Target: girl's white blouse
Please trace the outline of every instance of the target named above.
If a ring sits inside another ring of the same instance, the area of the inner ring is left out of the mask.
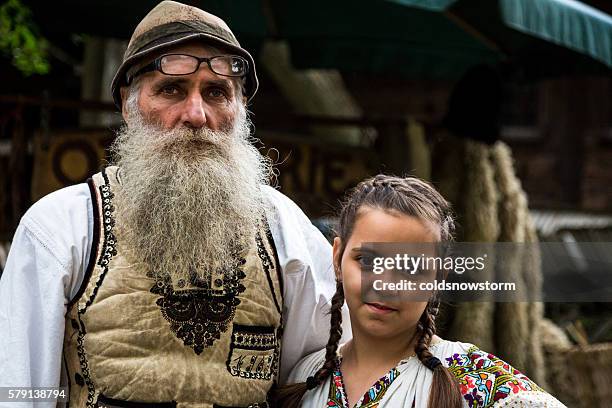
[[[477,348],[472,344],[442,340],[430,346],[431,352],[447,367],[451,367],[451,372],[464,373],[455,375],[459,381],[463,396],[464,407],[470,408],[479,407],[541,407],[556,408],[565,406],[526,377],[498,358]],[[400,373],[391,383],[378,402],[377,408],[395,408],[404,407],[427,408],[433,373],[414,356],[399,362],[396,368]],[[323,365],[325,357],[325,348],[304,358],[298,363],[289,376],[289,383],[303,382]],[[306,408],[315,407],[319,408],[328,407],[331,380],[305,394],[302,407]],[[512,384],[508,384],[507,372],[512,373]]]

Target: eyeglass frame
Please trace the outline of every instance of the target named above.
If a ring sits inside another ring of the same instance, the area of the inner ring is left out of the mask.
[[[241,56],[230,54],[223,54],[210,57],[199,57],[188,54],[173,53],[171,54],[165,54],[158,57],[150,63],[141,68],[131,76],[126,79],[126,85],[130,85],[133,80],[138,76],[151,71],[158,71],[164,75],[175,76],[179,76],[190,75],[198,71],[202,62],[206,62],[211,72],[215,73],[217,75],[237,78],[246,76],[249,69],[249,64],[247,60]],[[168,74],[162,71],[161,63],[161,59],[167,56],[171,56],[174,55],[178,55],[192,57],[198,61],[198,64],[193,72],[186,74]],[[244,73],[240,75],[231,75],[221,74],[214,71],[210,62],[213,59],[219,57],[229,57],[238,58],[243,61],[246,67]]]

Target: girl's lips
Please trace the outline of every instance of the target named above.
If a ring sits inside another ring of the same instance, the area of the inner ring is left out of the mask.
[[[378,303],[366,303],[369,309],[377,313],[381,313],[384,314],[389,313],[397,310]]]

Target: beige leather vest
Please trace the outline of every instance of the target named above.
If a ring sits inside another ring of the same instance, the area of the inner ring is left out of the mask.
[[[268,392],[278,375],[280,355],[282,291],[276,251],[268,228],[261,228],[253,239],[251,247],[241,255],[241,262],[233,274],[213,276],[210,283],[193,279],[189,282],[153,278],[140,264],[132,264],[125,255],[128,246],[114,226],[113,192],[121,187],[115,167],[109,167],[88,181],[94,210],[94,241],[90,263],[79,293],[68,307],[64,347],[65,368],[69,379],[70,407],[265,407]]]

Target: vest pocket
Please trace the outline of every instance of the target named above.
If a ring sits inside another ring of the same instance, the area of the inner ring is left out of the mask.
[[[280,345],[280,339],[274,326],[250,326],[237,324],[233,324],[233,328],[228,359],[226,365],[228,371],[231,375],[247,379],[264,380],[268,381],[276,378],[278,372],[278,368]]]
[[[170,402],[162,402],[158,403],[150,402],[142,402],[126,401],[118,400],[106,397],[101,394],[98,397],[95,407],[102,408],[174,408],[178,405],[174,401]]]

